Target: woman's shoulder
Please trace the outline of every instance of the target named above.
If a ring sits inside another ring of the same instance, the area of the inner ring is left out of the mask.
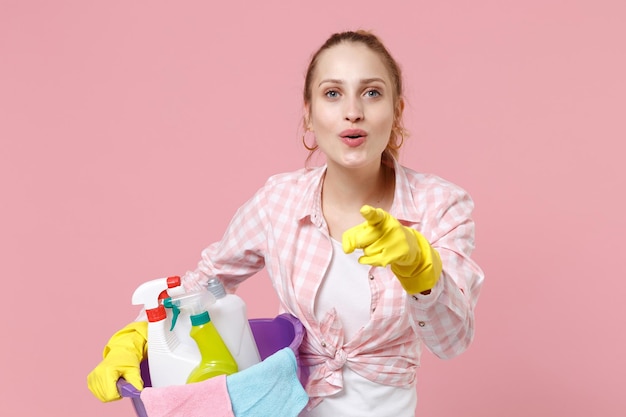
[[[469,201],[471,205],[471,197],[467,191],[459,185],[437,174],[417,171],[408,167],[400,166],[406,182],[405,183],[408,188],[410,193],[415,201],[428,201],[432,203],[445,204],[449,204],[460,201]]]
[[[275,174],[269,177],[266,182],[264,188],[272,189],[273,188],[299,188],[308,186],[312,183],[316,182],[316,180],[320,179],[323,173],[323,167],[316,167],[314,168],[302,168],[297,170]]]
[[[464,190],[460,186],[434,173],[420,172],[405,166],[400,166],[400,167],[406,178],[411,188],[422,188],[448,190],[452,191],[457,190]]]
[[[286,212],[285,211],[295,210],[299,207],[309,207],[317,194],[324,171],[322,168],[302,168],[294,171],[278,173],[270,176],[262,187],[257,192],[252,200],[252,204],[258,207],[262,207],[265,212],[283,216]]]

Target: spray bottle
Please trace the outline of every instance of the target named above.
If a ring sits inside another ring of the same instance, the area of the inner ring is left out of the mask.
[[[182,385],[186,383],[187,378],[191,371],[199,362],[199,353],[190,349],[188,345],[181,344],[173,332],[170,332],[165,308],[160,301],[163,297],[167,297],[167,278],[160,278],[143,283],[133,292],[132,305],[144,305],[148,320],[148,361],[152,386],[157,387],[172,385]]]
[[[177,316],[176,326],[174,326],[174,320],[170,309],[166,309],[167,315],[166,327],[171,331],[173,331],[177,340],[182,344],[187,345],[189,350],[194,352],[193,357],[198,364],[201,356],[197,344],[190,336],[191,325],[189,315],[184,311],[178,318]],[[168,278],[168,286],[167,293],[161,293],[162,302],[166,298],[185,294],[186,290],[181,283],[181,279],[179,276],[176,276]]]
[[[257,346],[251,330],[247,316],[247,310],[245,302],[238,296],[234,294],[227,294],[222,284],[217,278],[213,277],[208,280],[207,289],[215,296],[216,300],[215,304],[210,305],[208,310],[215,326],[220,334],[226,345],[238,364],[239,370],[245,369],[261,361]]]
[[[187,312],[190,316],[191,327],[190,336],[196,341],[201,357],[200,363],[191,371],[187,379],[187,383],[199,382],[221,374],[229,375],[238,371],[237,364],[211,320],[207,307],[215,303],[215,298],[209,291],[201,290],[193,293],[178,295],[164,300],[164,306],[173,309],[172,325],[176,327],[176,322],[181,311]]]

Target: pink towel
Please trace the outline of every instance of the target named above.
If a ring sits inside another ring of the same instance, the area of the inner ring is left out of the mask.
[[[145,407],[148,417],[204,417],[208,416],[217,417],[234,417],[231,403],[227,388],[225,375],[220,375],[201,382],[176,386],[171,386],[155,388],[149,387],[144,388],[141,393],[141,399]]]

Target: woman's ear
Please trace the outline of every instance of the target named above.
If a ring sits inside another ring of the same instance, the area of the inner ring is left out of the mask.
[[[401,118],[404,110],[405,104],[404,100],[403,98],[399,98],[396,104],[394,115],[396,120],[402,119]]]
[[[303,115],[303,126],[306,132],[307,131],[313,131],[310,116],[310,106],[309,102],[304,104]]]

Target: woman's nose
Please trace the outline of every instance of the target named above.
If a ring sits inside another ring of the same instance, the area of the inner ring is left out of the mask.
[[[364,116],[363,114],[363,110],[361,102],[357,98],[347,99],[346,104],[345,115],[345,119],[353,123],[362,120]]]

